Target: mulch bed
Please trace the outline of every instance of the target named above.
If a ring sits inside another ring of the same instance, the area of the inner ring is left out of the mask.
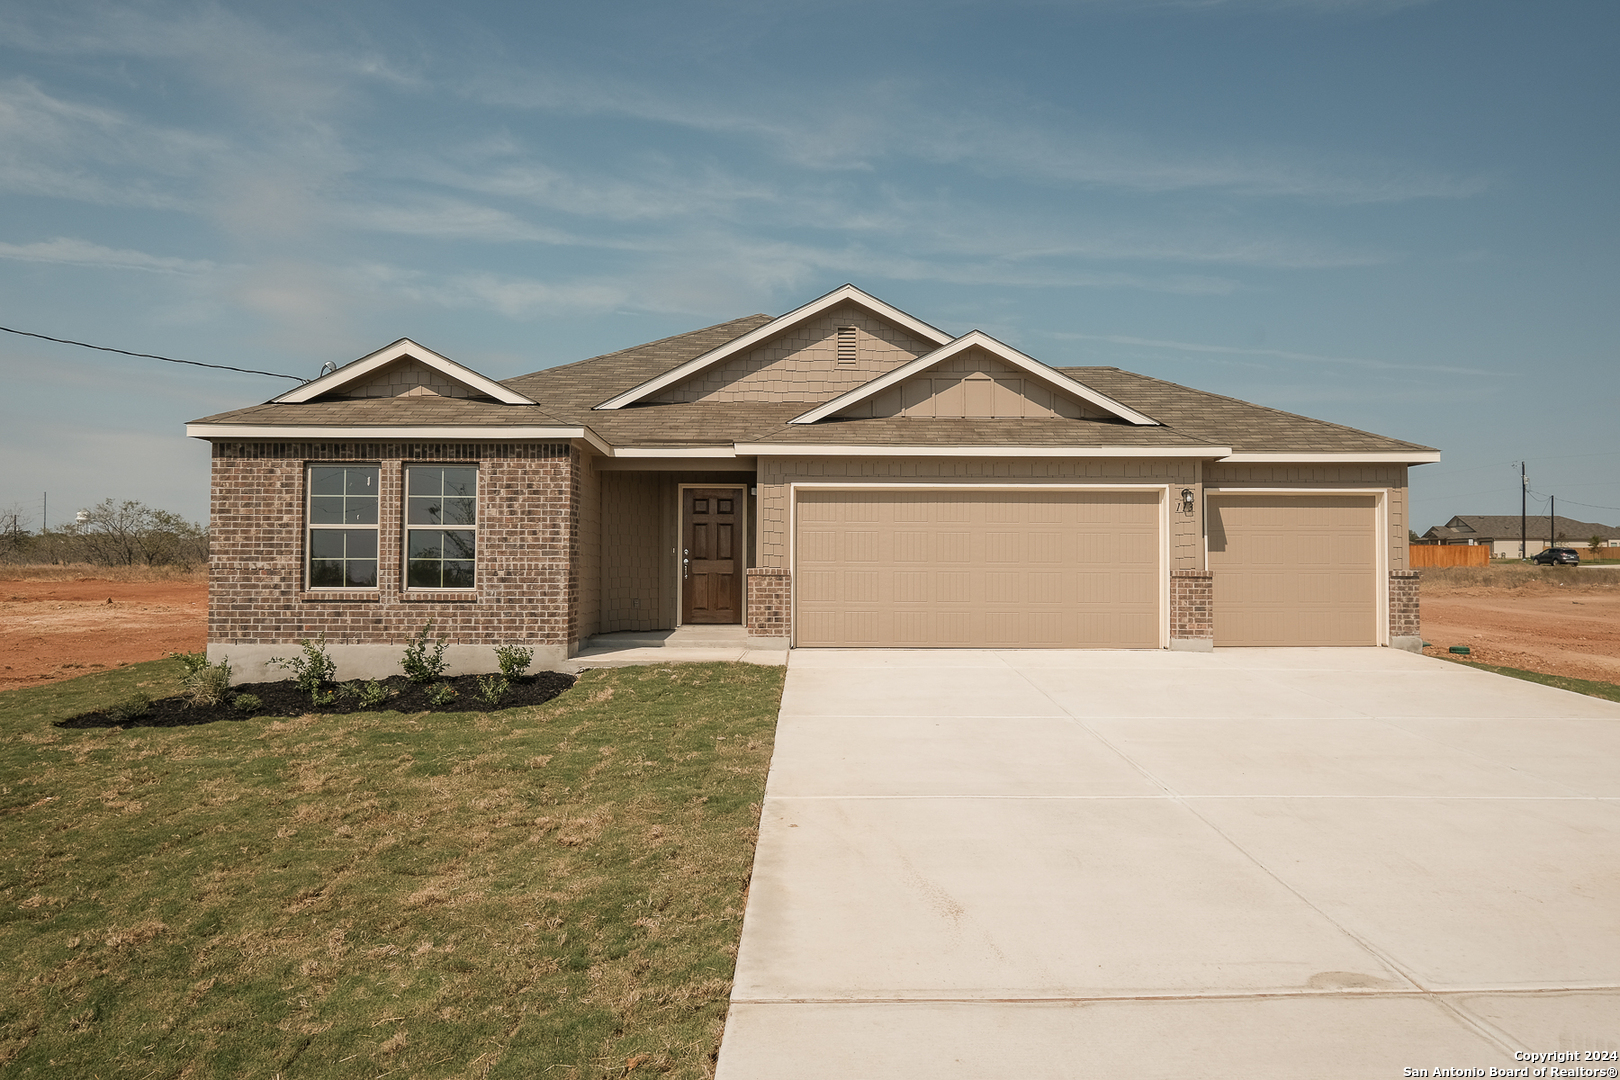
[[[404,713],[493,711],[481,698],[476,675],[447,677],[429,685],[417,685],[401,675],[378,681],[393,695],[379,705],[364,706],[353,696],[338,692],[317,704],[291,680],[233,686],[223,703],[210,707],[191,706],[179,695],[152,701],[143,716],[119,716],[109,709],[82,714],[56,723],[60,728],[161,727],[187,726],[222,721],[242,721],[257,716],[299,716],[307,714],[346,714],[368,711],[395,711]],[[574,685],[575,675],[546,671],[511,680],[509,689],[495,708],[503,709],[544,704]],[[443,704],[433,704],[427,696],[440,684],[449,684],[457,695]],[[251,694],[261,703],[247,712],[236,708],[231,703],[239,696]]]

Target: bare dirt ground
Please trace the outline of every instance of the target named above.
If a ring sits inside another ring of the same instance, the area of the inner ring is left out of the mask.
[[[1424,652],[1445,656],[1452,645],[1470,646],[1472,660],[1483,663],[1620,684],[1620,569],[1593,568],[1560,570],[1561,581],[1547,571],[1515,587],[1446,581],[1440,573],[1425,572],[1421,595],[1422,635],[1433,646]]]
[[[0,568],[0,690],[44,684],[130,663],[161,658],[172,651],[199,651],[206,646],[207,585],[204,573],[168,575],[116,573],[131,580],[111,580],[88,568]],[[1477,662],[1620,684],[1620,569],[1536,570],[1515,567],[1425,571],[1422,589],[1422,632],[1430,654],[1446,654],[1450,645],[1469,645]]]
[[[207,587],[205,580],[116,581],[84,576],[62,581],[7,577],[5,568],[0,568],[0,690],[39,685],[131,663],[162,658],[172,651],[198,651],[206,647]]]

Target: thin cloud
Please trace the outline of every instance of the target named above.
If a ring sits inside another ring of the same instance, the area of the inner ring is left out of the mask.
[[[117,270],[130,270],[161,273],[199,275],[219,269],[218,264],[208,260],[195,260],[153,255],[134,250],[110,248],[81,239],[61,237],[50,240],[28,244],[0,243],[0,258]]]
[[[1143,338],[1123,335],[1096,335],[1066,332],[1053,332],[1047,336],[1062,340],[1079,340],[1195,353],[1263,357],[1318,364],[1350,366],[1387,372],[1412,372],[1419,371],[1450,375],[1486,376],[1496,374],[1480,369],[1441,365],[1402,363],[1355,357],[1338,357],[1271,349],[1234,347]]]
[[[941,101],[937,87],[897,79],[877,80],[845,89],[838,99],[818,98],[816,111],[806,113],[798,103],[751,98],[746,113],[731,104],[681,98],[626,82],[549,75],[538,79],[528,72],[506,69],[481,76],[467,91],[485,103],[572,115],[611,115],[766,143],[781,160],[799,167],[831,171],[870,171],[886,160],[901,158],[927,164],[961,166],[990,176],[1152,193],[1210,190],[1255,197],[1279,197],[1347,203],[1395,202],[1427,198],[1468,198],[1487,187],[1483,178],[1451,176],[1408,164],[1265,149],[1236,153],[1166,148],[1061,115],[1042,102],[1010,101],[1002,111],[951,109]],[[1050,114],[1044,125],[1028,120],[1031,112]]]

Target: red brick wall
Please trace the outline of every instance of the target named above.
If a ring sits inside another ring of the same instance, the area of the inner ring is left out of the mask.
[[[749,635],[760,637],[788,637],[791,629],[790,588],[791,575],[785,570],[756,567],[747,569],[747,603],[746,624]]]
[[[1212,572],[1205,570],[1176,570],[1171,572],[1170,596],[1171,616],[1171,640],[1212,640],[1214,636]]]
[[[1420,607],[1419,598],[1420,572],[1415,570],[1395,570],[1390,572],[1389,591],[1389,632],[1391,637],[1416,637],[1421,635]]]
[[[317,443],[215,442],[212,468],[209,638],[210,644],[281,644],[324,633],[330,644],[402,644],[428,620],[454,644],[504,644],[566,645],[577,640],[580,459],[578,451],[557,443]],[[404,465],[414,462],[466,462],[479,464],[477,588],[470,593],[405,591],[402,587],[402,493]],[[380,464],[379,588],[375,590],[303,591],[306,463],[351,462]]]

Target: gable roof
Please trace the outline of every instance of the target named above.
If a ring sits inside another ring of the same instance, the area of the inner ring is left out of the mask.
[[[609,411],[627,407],[769,339],[797,324],[805,321],[841,303],[852,302],[879,316],[897,324],[924,340],[941,346],[952,340],[950,335],[847,283],[821,297],[659,375],[595,405],[598,410]]]
[[[1456,515],[1444,525],[1432,527],[1422,535],[1431,539],[1477,539],[1481,540],[1518,539],[1521,535],[1521,526],[1531,540],[1546,539],[1547,514],[1528,514],[1522,520],[1520,515]],[[1572,541],[1584,541],[1595,535],[1608,539],[1620,539],[1620,528],[1568,518],[1560,515],[1553,519],[1553,533]]]
[[[943,346],[804,413],[790,422],[797,425],[812,424],[843,411],[949,359],[971,348],[981,348],[1009,365],[1037,378],[1053,388],[1084,400],[1116,417],[1134,425],[1157,426],[1157,421],[1106,396],[976,329]]]
[[[538,403],[519,392],[486,377],[406,338],[402,338],[392,344],[347,364],[326,375],[306,383],[273,399],[273,404],[298,404],[312,401],[362,381],[393,362],[407,358],[413,359],[480,394],[506,405],[533,405]]]
[[[431,355],[456,369],[456,377],[469,386],[491,385],[527,404],[503,404],[499,397],[325,397],[351,383],[330,376],[301,388],[311,400],[291,401],[298,393],[189,423],[186,434],[205,439],[319,438],[576,439],[604,455],[622,457],[733,457],[766,454],[1172,456],[1239,461],[1423,463],[1440,459],[1438,450],[1109,367],[1049,367],[978,331],[956,340],[907,316],[898,321],[911,328],[925,327],[939,346],[923,359],[904,363],[892,374],[925,370],[932,356],[952,344],[981,347],[1009,365],[1102,409],[1107,416],[998,418],[835,415],[846,395],[806,413],[805,400],[701,400],[676,404],[649,395],[757,344],[790,324],[862,293],[847,286],[780,318],[757,314],[495,383],[404,339],[340,370],[339,375],[362,379],[393,357],[364,372],[351,369],[396,350],[424,361]],[[861,387],[854,397],[892,385],[887,374]],[[597,406],[629,395],[637,399],[608,410]],[[894,309],[873,299],[885,319]]]

